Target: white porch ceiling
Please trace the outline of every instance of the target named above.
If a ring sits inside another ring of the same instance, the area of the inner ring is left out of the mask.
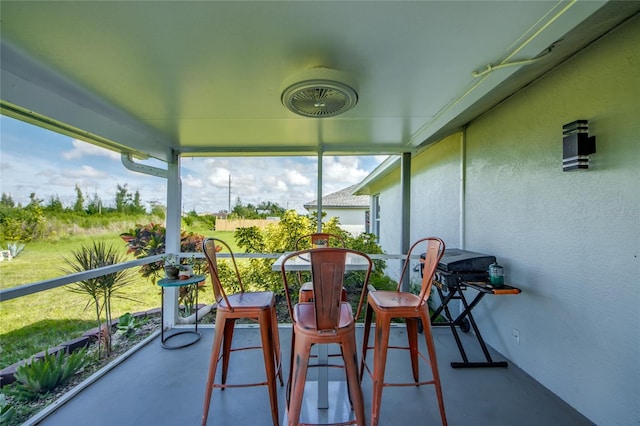
[[[166,1],[3,1],[1,11],[1,112],[123,152],[133,152],[167,161],[174,151],[186,156],[279,154],[308,155],[320,150],[330,154],[379,154],[411,151],[451,132],[526,85],[639,10],[640,2],[572,1],[202,1],[178,2]],[[335,118],[305,118],[291,113],[280,103],[281,85],[289,76],[312,66],[325,66],[347,72],[359,83],[359,103],[351,110]],[[497,69],[477,78],[471,72],[485,70],[487,66],[526,60],[545,56],[531,63]]]

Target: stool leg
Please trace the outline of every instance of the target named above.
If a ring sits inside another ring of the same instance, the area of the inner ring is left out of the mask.
[[[373,384],[373,397],[371,422],[372,426],[377,426],[379,422],[379,417],[382,393],[384,382],[385,371],[390,329],[390,324],[391,318],[383,314],[377,313],[376,318],[376,325],[374,351]]]
[[[226,385],[226,382],[230,357],[232,341],[235,324],[235,319],[230,318],[225,321],[224,330],[224,335],[222,348],[223,352],[222,361],[222,370],[221,383]],[[222,387],[222,391],[226,388]]]
[[[437,362],[435,347],[433,339],[428,308],[425,307],[421,312],[421,316],[423,324],[423,332],[425,336],[429,357],[429,362],[431,366],[435,389],[443,426],[447,426],[447,421],[446,417],[439,373]]]
[[[417,318],[406,318],[406,325],[409,348],[410,355],[412,368],[413,377],[415,382],[419,382],[419,374],[418,351],[418,335]]]
[[[280,386],[283,386],[282,359],[281,361],[281,349],[280,345],[278,324],[276,308],[273,305],[270,310],[271,314],[271,324],[273,336],[273,340],[274,354],[276,365],[276,369],[280,384]]]
[[[272,309],[266,309],[260,312],[259,317],[260,328],[264,360],[270,399],[273,424],[277,426],[279,425],[279,420],[276,385],[276,366],[274,356],[274,339],[272,327]]]
[[[288,426],[298,426],[300,417],[302,404],[304,396],[304,391],[306,380],[309,356],[310,356],[311,344],[303,337],[298,336],[296,340],[294,354],[295,361],[292,370],[290,371],[291,389],[288,416]]]
[[[373,311],[371,305],[367,304],[365,312],[365,318],[363,334],[363,341],[361,358],[359,379],[361,383],[362,381],[365,368],[365,363],[369,341],[369,335],[372,321]]]
[[[218,310],[216,315],[215,330],[215,334],[211,353],[205,393],[203,412],[201,425],[205,426],[207,422],[210,403],[218,360],[221,346],[224,334],[224,326],[226,322],[226,317],[222,311]]]
[[[289,370],[289,375],[287,381],[287,385],[285,390],[286,394],[286,406],[288,412],[290,404],[291,388],[292,383],[294,356],[296,344],[295,333],[292,329],[291,342]]]
[[[357,347],[354,328],[353,332],[346,336],[341,346],[347,378],[347,382],[349,391],[349,396],[354,412],[355,412],[356,422],[358,426],[365,426],[366,422],[365,418],[364,403],[363,396],[358,373],[357,351]]]

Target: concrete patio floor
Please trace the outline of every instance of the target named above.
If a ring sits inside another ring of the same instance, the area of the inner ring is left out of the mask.
[[[36,424],[50,426],[200,425],[209,355],[214,333],[212,327],[199,327],[203,338],[193,345],[179,350],[167,350],[162,348],[158,337]],[[581,426],[594,424],[513,364],[505,368],[452,369],[449,362],[462,360],[449,328],[433,328],[448,421],[450,426],[533,426],[548,425]],[[225,390],[213,389],[208,425],[272,425],[267,387],[261,386]],[[380,425],[441,425],[433,386],[409,387],[384,388]],[[262,352],[253,350],[232,353],[228,383],[233,383],[264,380]],[[387,376],[399,380],[410,377],[408,352],[395,350],[389,352]],[[301,421],[322,419],[326,411],[315,409],[315,382],[310,382]],[[234,336],[234,347],[259,344],[259,332],[256,327],[237,327]],[[344,399],[343,369],[330,369],[331,390],[328,400]],[[291,326],[282,325],[280,329],[285,384],[288,373]],[[481,360],[482,354],[473,335],[461,333],[470,360]],[[401,326],[392,329],[390,345],[406,345],[406,330]],[[371,404],[371,378],[365,373],[363,388],[368,423]],[[282,425],[286,416],[284,387],[278,387],[278,401]],[[421,363],[421,377],[430,378],[430,371],[426,363]],[[500,354],[490,351],[495,360],[505,360]],[[309,381],[315,380],[314,369],[310,369]],[[358,328],[358,344],[362,339],[362,328]],[[420,343],[423,351],[425,344],[421,334]]]

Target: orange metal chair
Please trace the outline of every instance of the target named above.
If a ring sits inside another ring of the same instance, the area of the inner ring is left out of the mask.
[[[372,426],[378,426],[383,386],[417,386],[427,384],[434,384],[443,426],[447,424],[435,349],[431,331],[429,308],[427,303],[431,290],[432,281],[435,270],[445,250],[445,244],[441,239],[432,237],[419,240],[409,249],[398,286],[397,291],[376,291],[370,288],[365,318],[364,334],[360,370],[360,381],[366,368],[373,381],[373,395],[371,421]],[[410,354],[414,383],[384,383],[387,349],[400,349],[409,350]],[[410,261],[410,257],[414,249],[422,243],[426,243],[427,247],[420,293],[417,295],[399,290]],[[393,318],[401,318],[406,320],[406,324],[409,347],[389,346],[390,325]],[[420,381],[418,361],[418,356],[430,363],[432,374],[432,381]],[[428,360],[418,349],[418,322],[421,318],[429,357]],[[369,336],[373,313],[375,313],[376,321],[375,342],[373,347],[369,346]],[[374,363],[372,372],[366,362],[366,356],[369,349],[374,349]]]
[[[296,250],[301,250],[310,248],[345,247],[345,240],[339,235],[328,233],[313,233],[299,237],[296,242]],[[298,272],[298,280],[300,285],[299,296],[299,302],[309,302],[313,300],[313,286],[311,281],[304,282],[301,272]],[[346,290],[343,290],[342,297],[343,302],[347,300]]]
[[[278,332],[274,293],[270,291],[254,292],[245,292],[242,283],[234,255],[227,243],[217,238],[208,238],[203,241],[203,251],[208,263],[217,305],[216,309],[215,334],[211,353],[205,393],[202,424],[206,426],[213,387],[223,389],[229,387],[268,386],[273,424],[278,425],[279,419],[276,384],[276,375],[283,386],[279,336]],[[266,374],[266,382],[243,384],[226,384],[230,354],[235,351],[251,349],[260,349],[261,346],[236,348],[231,349],[235,320],[242,318],[247,318],[255,320],[259,323]],[[240,291],[234,294],[227,295],[220,279],[217,258],[217,252],[222,248],[228,250]],[[218,362],[222,358],[222,368],[221,383],[214,383]],[[222,356],[219,355],[222,346]]]
[[[361,311],[372,266],[371,260],[366,254],[353,250],[342,248],[318,248],[295,252],[287,256],[282,262],[281,269],[289,311],[293,322],[292,347],[290,362],[290,373],[287,385],[288,424],[296,426],[299,424],[308,367],[320,366],[320,364],[310,365],[309,360],[312,346],[316,344],[339,344],[344,365],[324,365],[345,368],[349,395],[356,419],[345,424],[365,425],[364,402],[359,378],[357,360],[357,349],[355,331],[355,319]],[[312,302],[301,302],[292,307],[286,269],[287,260],[300,255],[310,256],[313,288],[315,296]],[[355,318],[350,304],[341,300],[347,255],[361,257],[366,266],[365,278]]]

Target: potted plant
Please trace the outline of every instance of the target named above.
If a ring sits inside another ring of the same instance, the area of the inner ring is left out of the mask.
[[[173,257],[168,257],[164,259],[164,264],[165,278],[172,280],[179,279],[179,274],[180,270],[179,265]]]
[[[193,270],[192,265],[188,264],[181,264],[179,267],[179,278],[182,279],[186,279],[190,278],[193,274]]]

